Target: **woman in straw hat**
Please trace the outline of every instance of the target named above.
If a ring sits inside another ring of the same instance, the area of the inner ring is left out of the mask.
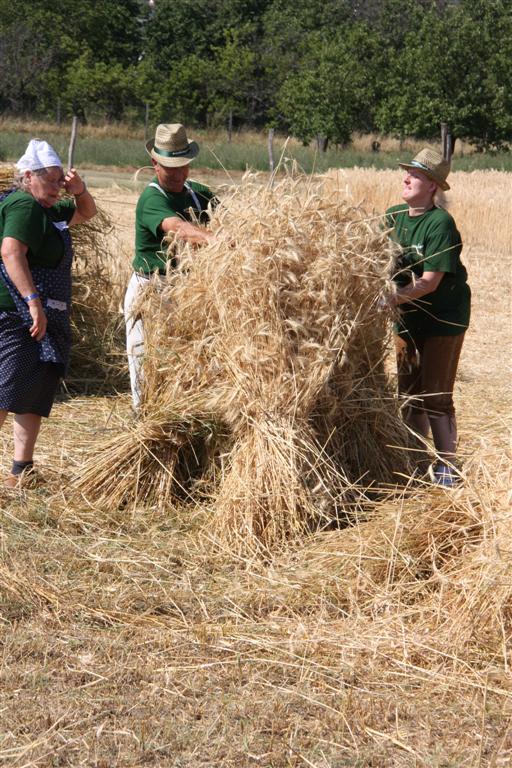
[[[467,283],[467,272],[460,258],[462,247],[461,237],[450,214],[436,204],[437,191],[450,189],[446,180],[450,170],[450,164],[432,149],[423,149],[411,162],[398,164],[407,172],[403,182],[402,196],[405,203],[391,207],[387,212],[387,222],[392,231],[392,238],[402,247],[396,277],[397,289],[392,302],[400,308],[400,317],[395,330],[399,391],[410,398],[407,404],[406,421],[415,432],[426,438],[431,430],[438,459],[428,470],[432,481],[444,487],[451,487],[460,479],[454,465],[457,439],[457,432],[453,396],[453,389],[461,348],[470,317],[470,289]]]
[[[215,197],[209,188],[194,181],[188,181],[190,162],[200,153],[197,142],[188,139],[185,129],[182,124],[159,124],[156,130],[155,138],[146,143],[146,149],[150,155],[155,176],[142,193],[137,203],[135,227],[135,256],[132,263],[134,271],[128,286],[124,304],[129,370],[133,404],[135,409],[139,407],[141,394],[143,341],[144,343],[142,322],[136,313],[137,299],[152,275],[165,275],[168,270],[176,266],[173,259],[169,259],[163,241],[165,236],[171,234],[188,243],[199,246],[207,243],[213,236],[205,227],[209,220],[209,209],[215,202]]]
[[[72,247],[68,228],[92,218],[96,213],[96,205],[84,182],[74,168],[65,173],[59,156],[46,141],[32,139],[16,165],[19,173],[14,187],[0,195],[0,426],[9,412],[14,413],[14,459],[11,472],[3,483],[9,488],[15,488],[29,479],[33,480],[33,454],[42,418],[49,416],[59,382],[67,367],[70,344],[69,312],[71,296],[71,275]],[[59,200],[61,188],[74,198]]]

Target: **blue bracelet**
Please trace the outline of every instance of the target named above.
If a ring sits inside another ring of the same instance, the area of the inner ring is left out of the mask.
[[[38,293],[33,293],[23,298],[23,300],[27,303],[32,300],[39,299],[40,297]]]

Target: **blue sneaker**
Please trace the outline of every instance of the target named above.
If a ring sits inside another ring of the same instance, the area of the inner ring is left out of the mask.
[[[430,465],[428,472],[431,482],[437,485],[446,488],[452,488],[458,484],[461,479],[459,474],[451,467],[439,461],[439,462]]]

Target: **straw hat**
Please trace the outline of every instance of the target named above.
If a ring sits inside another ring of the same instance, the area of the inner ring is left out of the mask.
[[[415,169],[420,171],[437,184],[444,191],[451,189],[446,180],[450,170],[450,163],[442,158],[440,154],[433,150],[425,148],[416,155],[410,163],[399,163],[400,167],[406,169]]]
[[[199,145],[194,141],[188,141],[185,129],[182,124],[161,124],[157,126],[155,138],[150,140],[146,144],[146,149],[153,159],[161,165],[167,167],[178,167],[186,165],[199,154]]]

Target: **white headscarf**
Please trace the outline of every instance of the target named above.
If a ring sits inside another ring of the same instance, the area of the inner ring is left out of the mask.
[[[16,164],[17,169],[22,173],[27,170],[33,171],[55,166],[62,167],[62,163],[58,155],[48,142],[36,138],[30,141],[24,154]]]

